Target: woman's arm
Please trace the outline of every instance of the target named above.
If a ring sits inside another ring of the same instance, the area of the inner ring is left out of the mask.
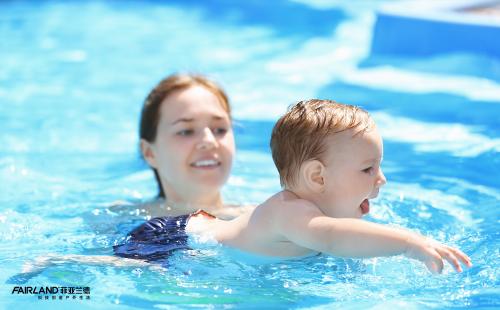
[[[64,255],[51,253],[43,256],[40,256],[33,260],[25,263],[22,268],[21,273],[17,274],[10,278],[7,282],[12,283],[24,283],[42,272],[47,268],[53,266],[71,263],[76,263],[90,265],[121,267],[146,267],[149,269],[157,271],[163,271],[167,270],[159,265],[150,263],[142,260],[124,258],[115,256],[99,255],[90,255],[68,254]]]

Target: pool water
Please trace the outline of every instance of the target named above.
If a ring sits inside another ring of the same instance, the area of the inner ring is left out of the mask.
[[[388,1],[331,1],[249,1],[240,3],[213,1],[144,1],[75,1],[60,3],[56,1],[0,2],[0,281],[0,307],[5,309],[126,308],[212,307],[217,308],[408,308],[500,308],[499,270],[500,170],[500,59],[463,52],[422,58],[370,56],[370,43],[376,8]],[[270,155],[268,141],[274,121],[296,100],[319,97],[363,106],[372,113],[384,138],[385,151],[383,169],[389,181],[373,204],[367,220],[409,228],[461,249],[473,258],[474,267],[458,275],[447,265],[442,275],[432,276],[421,263],[398,257],[359,260],[341,259],[324,255],[286,261],[261,260],[214,244],[175,253],[164,270],[69,263],[50,267],[23,282],[16,278],[24,264],[48,253],[65,254],[104,255],[144,218],[133,208],[110,208],[115,200],[145,201],[157,194],[153,176],[137,153],[137,122],[143,98],[156,82],[173,71],[203,72],[221,83],[232,99],[238,153],[231,178],[223,191],[226,202],[257,204],[279,189],[279,180]],[[14,286],[90,287],[90,300],[38,300],[36,296],[10,294]]]

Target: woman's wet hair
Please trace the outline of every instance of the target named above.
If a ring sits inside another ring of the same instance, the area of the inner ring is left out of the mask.
[[[165,99],[175,92],[187,89],[194,86],[200,86],[205,88],[214,94],[219,100],[223,108],[231,120],[231,110],[228,98],[223,89],[212,81],[201,75],[189,74],[173,74],[160,81],[151,91],[145,99],[141,114],[140,123],[140,138],[154,144],[157,135],[158,125],[160,121],[160,116],[161,106]],[[165,194],[163,190],[157,169],[152,168],[159,188],[159,197],[165,198]]]

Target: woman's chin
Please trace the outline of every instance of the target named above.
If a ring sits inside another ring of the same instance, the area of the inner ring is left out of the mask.
[[[220,177],[216,178],[215,177],[211,178],[206,178],[198,179],[195,183],[194,181],[193,185],[196,184],[196,186],[191,186],[191,187],[194,191],[202,193],[205,195],[210,196],[214,194],[218,194],[225,183],[225,179]]]
[[[207,187],[216,188],[221,188],[224,184],[228,178],[227,174],[223,171],[219,170],[213,171],[203,171],[201,174],[199,170],[197,173],[191,175],[191,182],[190,186],[194,187],[195,186]]]

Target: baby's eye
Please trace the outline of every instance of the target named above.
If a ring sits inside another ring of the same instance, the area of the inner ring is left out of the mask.
[[[223,135],[227,133],[228,129],[221,127],[217,128],[216,127],[213,131],[215,135]]]
[[[364,173],[371,174],[373,173],[374,169],[373,167],[369,167],[367,168],[362,170]]]
[[[193,134],[194,134],[194,130],[190,129],[183,129],[185,130],[181,130],[177,132],[177,135],[184,136],[189,136]]]

